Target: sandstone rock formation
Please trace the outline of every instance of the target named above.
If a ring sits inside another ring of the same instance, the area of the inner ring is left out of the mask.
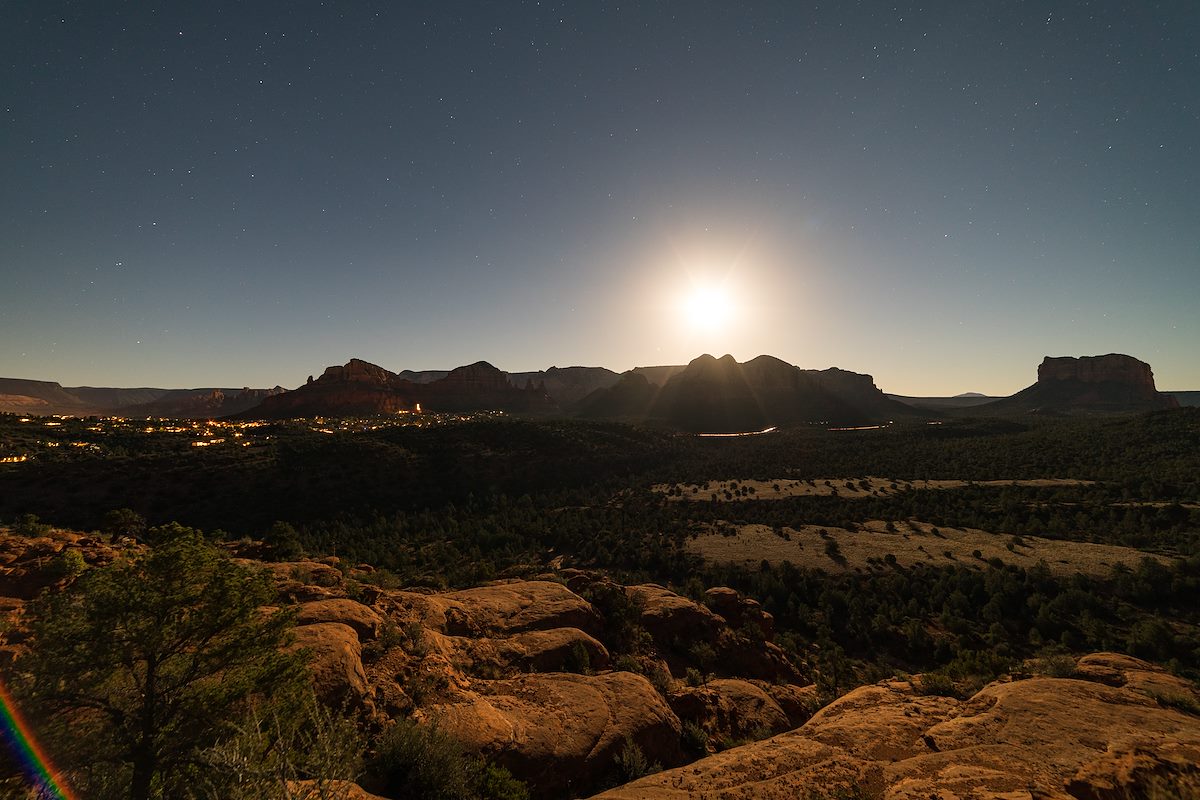
[[[364,705],[370,694],[361,658],[362,652],[360,641],[354,629],[348,625],[337,622],[323,622],[311,624],[299,625],[294,629],[295,647],[308,651],[314,684],[318,697],[333,707],[349,706],[359,707]]]
[[[477,635],[563,628],[575,628],[591,632],[598,631],[600,620],[595,610],[589,603],[562,584],[550,581],[514,581],[426,597],[429,611],[428,624],[450,634]]]
[[[561,673],[523,676],[491,683],[469,702],[433,706],[428,714],[473,750],[489,755],[531,784],[540,796],[594,786],[614,773],[614,759],[627,740],[640,747],[649,760],[668,765],[681,764],[680,722],[646,678],[627,672],[610,672],[602,675],[588,676]]]
[[[313,600],[300,605],[297,612],[297,625],[306,625],[326,622],[341,623],[353,629],[361,642],[377,638],[382,621],[380,616],[372,609],[358,602],[345,598],[334,598],[326,600]]]
[[[763,688],[747,681],[734,679],[714,679],[699,687],[678,686],[668,696],[669,705],[681,721],[695,723],[713,739],[726,742],[755,738],[788,730],[805,720],[793,721],[776,700]]]
[[[857,689],[829,705],[796,730],[709,757],[688,766],[647,777],[597,796],[607,800],[709,798],[765,798],[867,796],[890,800],[926,800],[930,798],[1057,798],[1061,800],[1140,796],[1152,775],[1167,782],[1198,774],[1200,762],[1200,718],[1193,711],[1200,696],[1192,685],[1140,660],[1114,654],[1096,654],[1079,660],[1075,678],[1037,677],[992,683],[967,700],[919,695],[909,682],[893,680]]]
[[[549,580],[503,581],[467,590],[433,593],[380,589],[372,607],[402,634],[385,634],[364,648],[365,669],[378,712],[389,716],[410,715],[434,723],[510,769],[519,778],[528,782],[536,798],[590,790],[615,781],[615,757],[629,741],[641,748],[647,759],[669,766],[682,761],[681,720],[672,707],[677,701],[690,720],[719,741],[765,735],[803,722],[814,710],[804,688],[783,682],[782,674],[799,681],[797,669],[768,641],[747,638],[706,607],[654,584],[626,587],[591,573],[565,570],[568,586]],[[602,612],[579,593],[596,593],[625,598],[647,635],[641,643],[654,649],[635,658],[625,653],[617,672],[605,637],[609,626]],[[685,688],[681,679],[690,663],[677,645],[704,641],[711,636],[719,663],[706,665],[725,675],[700,688]],[[655,682],[627,670],[635,664],[648,675],[659,672]],[[747,662],[755,669],[738,675],[735,664]],[[734,593],[736,607],[754,609]],[[753,681],[761,675],[777,680]]]
[[[556,408],[543,386],[514,386],[503,372],[484,361],[453,370],[441,378],[419,383],[360,359],[352,359],[345,364],[327,367],[320,377],[290,392],[265,398],[260,405],[240,415],[246,418],[275,419],[293,417],[373,415],[412,411],[419,407],[425,411],[464,412],[488,410],[522,413],[546,413]]]

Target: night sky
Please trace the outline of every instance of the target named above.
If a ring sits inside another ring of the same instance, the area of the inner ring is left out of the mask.
[[[766,352],[807,368],[839,367],[872,374],[881,389],[902,394],[1010,393],[1032,383],[1042,356],[1125,352],[1152,363],[1161,389],[1200,389],[1200,2],[1174,2],[666,2],[612,3],[130,2],[19,0],[0,4],[0,375],[113,386],[296,386],[325,366],[359,357],[392,369],[448,368],[482,359],[511,371],[581,364],[623,369],[730,352],[741,360]],[[693,326],[678,309],[695,285],[720,285],[730,307],[727,325]]]

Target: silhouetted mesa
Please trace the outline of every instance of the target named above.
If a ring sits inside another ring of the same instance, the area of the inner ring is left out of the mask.
[[[1021,410],[1033,413],[1126,413],[1176,408],[1180,405],[1174,397],[1157,391],[1150,365],[1128,355],[1109,354],[1100,356],[1070,357],[1046,357],[1038,368],[1038,379],[1035,384],[1008,398],[975,407],[981,412]]]
[[[913,412],[911,408],[886,397],[874,384],[871,376],[836,369],[804,370],[771,356],[760,356],[740,365],[730,354],[718,359],[706,354],[690,362],[687,367],[667,378],[660,388],[649,381],[643,371],[627,372],[616,386],[595,392],[577,406],[580,416],[661,422],[692,432],[718,433],[760,430],[768,427],[812,423],[852,424],[879,421]]]

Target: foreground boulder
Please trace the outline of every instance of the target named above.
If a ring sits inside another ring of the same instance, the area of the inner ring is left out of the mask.
[[[464,636],[495,636],[527,631],[560,628],[576,628],[594,635],[600,628],[599,616],[589,603],[562,584],[551,581],[514,581],[470,589],[427,596],[412,596],[409,600],[423,603],[425,616],[422,624],[449,634]]]
[[[307,601],[300,605],[297,611],[297,623],[301,625],[328,622],[337,622],[351,627],[356,633],[361,641],[373,640],[377,637],[382,621],[379,615],[369,607],[347,598]]]
[[[770,798],[858,796],[853,791],[888,800],[926,800],[930,798],[1046,798],[1090,800],[1139,796],[1153,780],[1167,783],[1200,777],[1200,696],[1192,685],[1140,660],[1108,653],[1081,658],[1075,678],[1038,677],[990,684],[968,700],[919,695],[908,681],[891,681],[856,689],[818,712],[808,723],[793,731],[715,755],[688,766],[650,776],[596,796],[608,800],[710,798]],[[1099,671],[1106,682],[1086,679]]]
[[[369,695],[367,679],[361,660],[361,645],[355,630],[348,625],[337,622],[323,622],[297,626],[294,630],[294,647],[308,651],[315,692],[322,701],[335,708],[344,704],[354,708],[364,705]]]
[[[473,700],[428,708],[428,717],[471,749],[493,758],[534,789],[539,796],[557,795],[572,790],[594,788],[615,777],[615,759],[628,742],[640,748],[649,761],[669,766],[681,763],[680,722],[646,678],[625,671],[593,676],[558,673],[523,676],[509,680],[481,683]]]
[[[732,679],[715,679],[700,687],[677,686],[668,696],[669,704],[681,721],[695,723],[713,739],[722,742],[732,742],[749,738],[759,738],[787,730],[793,726],[788,715],[774,698],[762,688],[747,681]]]

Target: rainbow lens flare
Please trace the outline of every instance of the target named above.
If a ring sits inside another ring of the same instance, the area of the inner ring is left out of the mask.
[[[21,715],[7,687],[0,680],[0,726],[30,781],[41,792],[39,796],[52,800],[78,800],[77,796],[69,790],[44,751],[37,743],[31,728]]]

